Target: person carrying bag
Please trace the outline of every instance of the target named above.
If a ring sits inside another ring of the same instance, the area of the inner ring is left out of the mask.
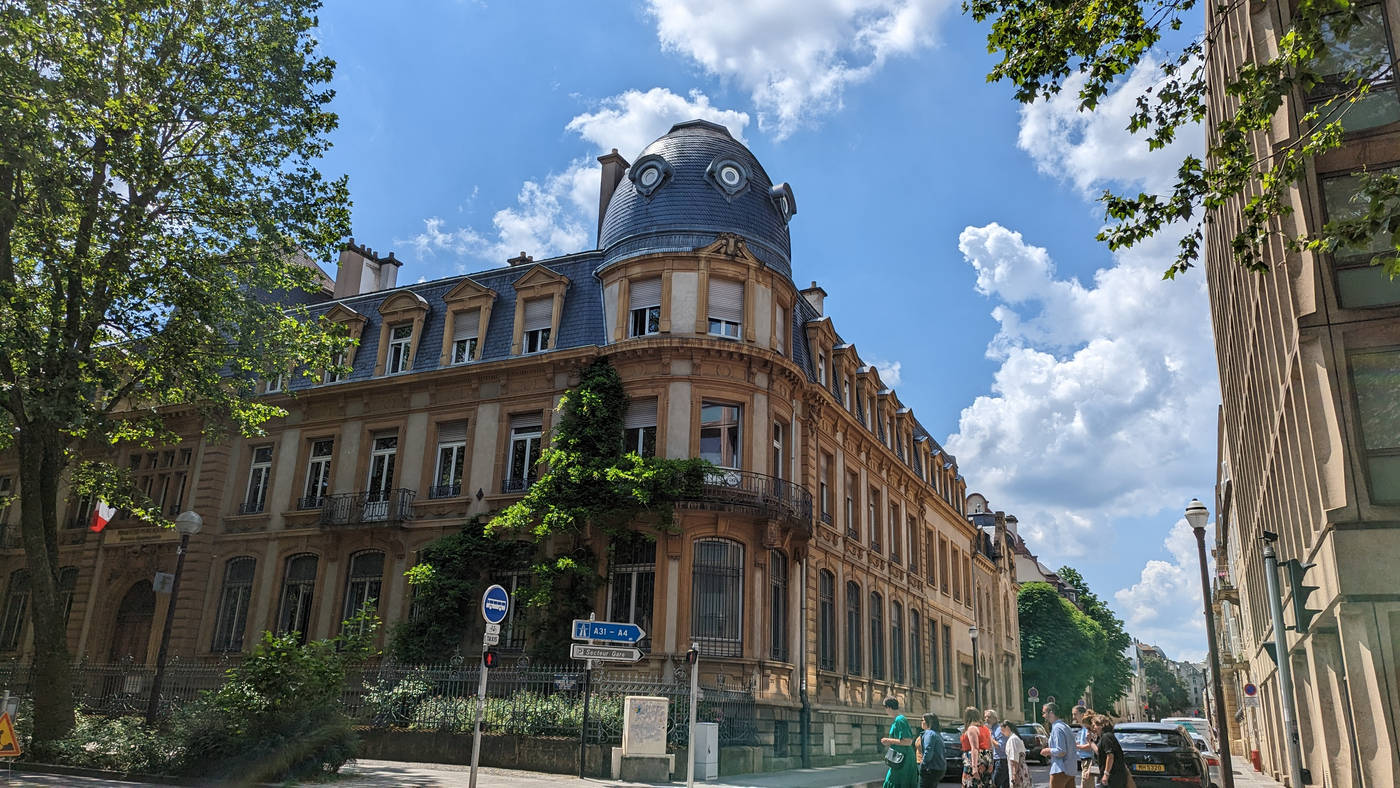
[[[920,735],[918,750],[921,756],[919,775],[921,788],[937,788],[947,770],[947,761],[944,743],[941,733],[941,723],[936,714],[926,713],[923,717],[923,731]]]

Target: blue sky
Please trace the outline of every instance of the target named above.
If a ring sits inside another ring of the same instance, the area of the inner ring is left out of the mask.
[[[538,258],[593,246],[599,153],[616,146],[628,160],[675,121],[701,116],[723,122],[746,141],[774,179],[792,183],[800,210],[792,225],[794,279],[821,283],[838,332],[885,371],[925,426],[954,450],[971,487],[1019,518],[1029,542],[1051,568],[1070,562],[1118,609],[1135,635],[1160,644],[1174,657],[1199,658],[1205,651],[1193,543],[1180,514],[1192,494],[1211,502],[1217,384],[1201,274],[1162,284],[1172,238],[1117,257],[1093,239],[1103,217],[1092,198],[1107,185],[1161,189],[1179,155],[1200,139],[1190,134],[1168,155],[1149,156],[1123,131],[1132,85],[1095,116],[1081,116],[1067,99],[1021,109],[1005,86],[985,83],[991,63],[981,30],[946,0],[635,0],[626,3],[336,2],[322,10],[320,47],[338,62],[334,107],[342,122],[322,169],[350,175],[355,239],[405,260],[401,282],[491,268],[522,249]],[[1144,69],[1129,78],[1144,85],[1152,73]]]

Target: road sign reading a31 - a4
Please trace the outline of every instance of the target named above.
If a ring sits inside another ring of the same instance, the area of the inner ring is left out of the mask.
[[[573,640],[587,640],[631,644],[636,643],[647,635],[637,624],[586,620],[576,619],[573,623]]]

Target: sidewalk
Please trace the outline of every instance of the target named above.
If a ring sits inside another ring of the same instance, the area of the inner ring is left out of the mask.
[[[1259,772],[1255,771],[1248,761],[1241,763],[1237,761],[1234,765],[1234,783],[1237,788],[1279,788],[1282,784]]]
[[[341,772],[342,778],[336,782],[337,788],[444,788],[469,785],[469,766],[361,760],[346,765]],[[882,783],[885,772],[884,763],[876,762],[814,769],[801,769],[772,773],[723,777],[714,781],[697,781],[697,785],[722,786],[729,788],[864,788]],[[478,788],[606,788],[650,785],[605,779],[581,779],[572,776],[482,767],[478,771]],[[669,785],[685,785],[683,779]]]

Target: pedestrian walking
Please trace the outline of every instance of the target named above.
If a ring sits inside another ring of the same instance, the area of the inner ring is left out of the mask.
[[[1050,727],[1049,746],[1041,749],[1041,755],[1050,759],[1050,788],[1074,788],[1078,767],[1074,736],[1068,724],[1058,716],[1057,703],[1049,702],[1042,706],[1042,716]]]
[[[884,759],[888,768],[882,788],[919,788],[919,775],[913,748],[915,737],[913,730],[905,717],[899,710],[899,700],[893,697],[887,697],[883,704],[893,717],[888,736],[880,739],[881,744],[888,747]]]
[[[921,788],[938,788],[947,769],[947,759],[941,731],[941,721],[934,713],[925,713],[922,718],[923,730],[920,736],[920,767],[919,771]]]
[[[1076,735],[1075,748],[1078,760],[1078,771],[1080,788],[1093,788],[1096,777],[1095,761],[1096,751],[1094,741],[1089,722],[1097,714],[1083,705],[1076,705],[1072,713],[1073,723],[1079,726]]]
[[[1099,768],[1098,785],[1110,788],[1129,788],[1133,781],[1127,767],[1123,751],[1113,732],[1113,724],[1111,719],[1103,715],[1095,715],[1090,722],[1097,737],[1097,764]]]
[[[964,712],[964,726],[960,739],[963,761],[963,787],[968,788],[991,788],[992,763],[990,735],[985,733],[980,721],[981,715],[976,707],[967,707]]]
[[[986,709],[983,715],[983,720],[992,740],[991,747],[993,760],[992,783],[995,788],[1009,788],[1009,775],[1004,747],[1006,738],[1001,729],[999,713],[994,709]]]
[[[1031,778],[1027,758],[1027,749],[1025,743],[1016,732],[1014,725],[1009,721],[1003,721],[1000,727],[1004,740],[1003,747],[1006,757],[1005,761],[1008,768],[1008,776],[1009,788],[1031,788]]]

